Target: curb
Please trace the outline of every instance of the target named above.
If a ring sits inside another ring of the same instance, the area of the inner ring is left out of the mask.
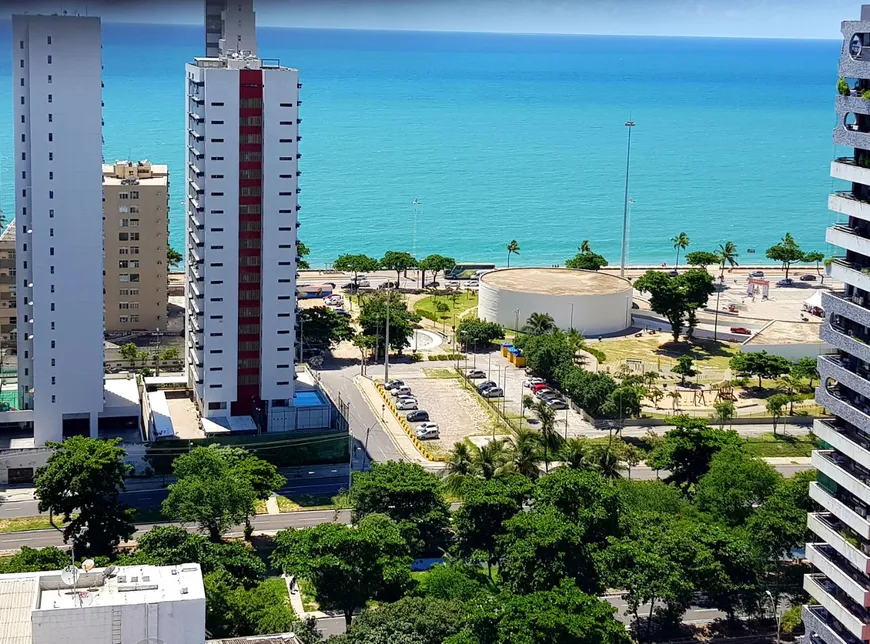
[[[399,423],[414,445],[420,454],[428,460],[432,462],[444,462],[447,460],[443,457],[434,457],[420,442],[412,431],[405,418],[400,415],[390,397],[387,396],[382,383],[378,382],[374,382],[375,387],[394,417]]]

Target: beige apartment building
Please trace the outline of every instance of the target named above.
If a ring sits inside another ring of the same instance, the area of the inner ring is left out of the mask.
[[[16,299],[16,246],[15,221],[13,220],[0,235],[0,346],[0,351],[6,351],[11,354],[15,355],[17,346]]]
[[[113,165],[103,164],[104,211],[104,249],[105,329],[107,333],[165,330],[167,321],[168,175],[167,165],[153,165],[149,162],[116,161]]]

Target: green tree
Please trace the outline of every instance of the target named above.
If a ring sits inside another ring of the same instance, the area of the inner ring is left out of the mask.
[[[171,245],[167,247],[167,263],[170,268],[174,268],[183,263],[184,259],[182,254],[176,250],[175,250]]]
[[[385,515],[372,514],[364,518],[354,527],[333,523],[325,523],[309,528],[279,531],[275,538],[276,547],[270,558],[273,566],[310,581],[316,590],[317,601],[323,610],[341,610],[349,627],[355,610],[364,607],[368,600],[400,591],[406,586],[410,577],[410,560],[407,544],[397,525]]]
[[[837,89],[839,94],[843,96],[849,96],[851,93],[851,89],[847,81],[843,77],[839,77],[837,84]]]
[[[709,297],[714,292],[713,277],[706,270],[692,269],[676,278],[685,297],[687,324],[687,333],[690,338],[697,326],[697,310],[706,307]]]
[[[702,268],[708,266],[720,264],[720,257],[716,252],[702,251],[694,251],[686,254],[685,257],[686,263],[692,266]]]
[[[467,564],[449,559],[446,563],[433,566],[428,573],[417,585],[412,591],[414,596],[459,602],[464,603],[476,598],[488,595],[490,591],[489,580],[477,565]]]
[[[778,419],[783,415],[785,406],[789,404],[792,399],[791,396],[783,394],[775,394],[767,398],[765,406],[767,410],[773,417],[773,433],[776,434],[777,424]]]
[[[817,368],[817,359],[806,357],[798,359],[790,368],[790,372],[792,376],[796,378],[809,380],[809,386],[811,389],[813,385],[813,381],[819,378],[819,374]]]
[[[345,254],[338,257],[333,263],[333,269],[340,271],[353,273],[353,283],[356,284],[360,273],[365,273],[377,270],[379,266],[378,260],[363,254]]]
[[[397,275],[396,285],[400,285],[401,273],[417,266],[417,260],[407,252],[399,251],[387,251],[379,263],[380,269],[396,271]]]
[[[608,395],[607,399],[600,409],[600,416],[607,418],[623,419],[639,416],[642,408],[643,388],[638,386],[630,385],[619,385]]]
[[[556,589],[524,595],[506,594],[490,601],[466,607],[462,632],[445,640],[444,644],[631,644],[632,639],[625,627],[613,618],[614,610],[609,604],[581,591],[569,580],[564,580]]]
[[[516,594],[527,594],[551,589],[566,578],[573,580],[580,589],[591,594],[600,592],[601,588],[591,553],[585,542],[582,528],[551,508],[543,511],[521,512],[505,522],[504,533],[496,537],[499,576],[505,589]]]
[[[438,554],[447,543],[449,519],[449,507],[442,497],[439,478],[416,464],[390,461],[385,463],[375,463],[369,472],[354,472],[350,496],[353,521],[357,523],[370,514],[384,514],[396,522],[414,554]]]
[[[352,340],[355,332],[348,318],[337,313],[333,309],[323,306],[314,307],[301,309],[297,317],[301,328],[300,341],[304,341],[307,347],[332,348],[340,342]]]
[[[808,262],[814,262],[816,265],[817,273],[821,275],[821,263],[825,261],[825,256],[823,252],[817,251],[812,251],[804,253],[803,261]]]
[[[769,354],[765,351],[760,352],[738,353],[729,360],[730,368],[740,374],[758,377],[758,387],[762,389],[762,379],[775,379],[791,371],[792,365],[788,360],[782,357]]]
[[[686,321],[690,335],[696,324],[696,309],[705,307],[709,296],[714,290],[712,276],[702,269],[692,269],[674,277],[662,272],[650,270],[635,282],[635,289],[650,294],[650,307],[668,320],[675,342],[679,340],[679,335]]]
[[[78,552],[107,556],[112,554],[119,543],[130,538],[135,530],[132,520],[132,510],[120,502],[120,493],[126,490],[125,479],[132,468],[124,463],[126,453],[119,445],[121,439],[104,440],[73,436],[60,443],[46,443],[53,451],[44,467],[37,468],[35,478],[35,495],[40,513],[48,513],[51,524],[62,533],[65,544],[72,540]],[[62,530],[55,522],[57,516],[66,524]]]
[[[814,503],[809,496],[809,486],[816,478],[816,470],[807,470],[792,477],[779,479],[775,488],[762,505],[749,518],[747,524],[747,533],[753,536],[768,561],[781,561],[792,557],[792,551],[806,542],[807,536],[806,513],[814,511]]]
[[[545,472],[549,472],[549,466],[552,456],[556,456],[561,446],[561,442],[560,437],[555,429],[555,410],[542,400],[534,402],[533,410],[538,419],[539,423],[541,438],[541,442],[543,449],[543,458],[545,465]]]
[[[486,347],[494,341],[504,337],[504,327],[498,323],[482,321],[476,318],[465,318],[460,321],[457,327],[457,341],[466,346],[472,346],[476,348],[480,346]]]
[[[516,240],[511,240],[506,247],[508,255],[507,258],[507,267],[510,268],[510,263],[511,255],[515,254],[519,255],[520,250],[520,246]]]
[[[675,269],[677,269],[679,265],[679,257],[681,250],[685,250],[690,244],[690,240],[685,232],[681,232],[671,239],[673,246],[676,251]]]
[[[763,461],[746,453],[740,446],[728,445],[712,457],[709,470],[699,481],[696,487],[696,504],[701,511],[709,513],[717,520],[732,527],[743,525],[754,512],[772,494],[778,483],[781,476],[774,468]]]
[[[723,244],[720,244],[717,253],[719,257],[720,269],[720,275],[724,277],[724,271],[726,263],[729,265],[729,271],[738,265],[736,258],[740,255],[737,251],[737,247],[733,242],[728,241]]]
[[[647,461],[650,466],[658,470],[667,470],[671,472],[670,480],[685,489],[696,484],[704,474],[708,472],[712,458],[722,448],[729,445],[740,445],[740,439],[736,432],[729,430],[714,429],[707,426],[706,421],[685,416],[675,416],[670,420],[676,427],[666,433],[662,441],[657,444]]]
[[[766,257],[775,261],[781,262],[785,271],[785,280],[789,279],[789,272],[792,264],[797,262],[804,261],[805,257],[805,253],[801,251],[798,245],[790,233],[786,233],[785,237],[777,244],[767,249],[766,253]]]
[[[504,475],[510,470],[508,464],[510,457],[505,440],[493,440],[478,448],[475,446],[474,457],[474,470],[477,476],[487,480]]]
[[[235,465],[222,448],[216,445],[198,447],[176,458],[173,464],[173,472],[177,481],[169,486],[169,493],[162,506],[163,513],[179,521],[194,522],[203,530],[207,530],[211,541],[218,542],[226,531],[254,513],[254,504],[257,494],[247,474]]]
[[[524,335],[514,343],[521,348],[526,359],[526,365],[533,373],[549,382],[558,382],[562,373],[573,366],[573,352],[567,341],[566,335],[559,331],[555,331],[537,335]]]
[[[422,286],[426,286],[426,281],[425,277],[427,272],[432,272],[432,281],[437,281],[437,274],[442,271],[447,271],[453,268],[456,264],[455,260],[451,257],[447,257],[437,254],[432,254],[420,260],[418,267],[421,272],[421,278]]]
[[[694,362],[692,357],[688,355],[683,355],[677,358],[677,363],[672,367],[671,371],[676,374],[681,376],[681,384],[685,386],[687,377],[693,377],[698,373],[694,368]]]
[[[271,578],[250,589],[239,587],[228,590],[224,601],[223,620],[227,625],[220,633],[211,632],[212,636],[232,638],[271,633],[280,633],[293,632],[300,641],[313,644],[322,641],[319,635],[313,617],[305,622],[298,619],[287,599],[286,582],[281,578]]]
[[[537,479],[540,474],[540,469],[542,437],[532,429],[521,428],[516,431],[511,445],[506,450],[507,456],[506,469],[522,476],[531,481]]]
[[[457,616],[464,608],[458,602],[439,599],[412,597],[405,597],[394,603],[381,605],[376,608],[364,610],[353,622],[347,631],[346,644],[442,644],[445,639],[455,634],[459,629]]]
[[[36,549],[25,546],[21,546],[20,550],[14,555],[0,559],[0,574],[6,574],[61,570],[70,564],[70,554],[54,546],[43,547]]]
[[[565,263],[566,268],[584,270],[588,270],[597,271],[608,265],[608,261],[601,255],[588,250],[589,251],[581,251],[572,258],[568,259]]]
[[[561,467],[537,481],[534,494],[534,506],[541,511],[551,508],[582,528],[586,544],[603,544],[607,538],[618,534],[621,503],[618,489],[595,472],[589,471],[578,471]]]
[[[594,417],[599,417],[605,405],[611,398],[611,394],[618,388],[615,381],[609,374],[597,372],[589,372],[578,367],[566,370],[560,381],[560,386],[563,392],[578,406]]]
[[[538,313],[536,312],[531,314],[523,328],[522,331],[533,335],[541,335],[550,333],[556,330],[556,326],[553,317],[547,313]]]
[[[306,257],[310,255],[310,249],[301,241],[297,238],[296,243],[296,254],[298,258],[297,263],[297,270],[310,270],[310,265]]]
[[[722,400],[714,403],[715,418],[720,422],[720,428],[724,428],[724,424],[730,421],[734,417],[736,410],[736,406],[734,402],[729,400]]]
[[[136,361],[139,357],[139,350],[137,346],[132,342],[128,342],[120,347],[119,352],[122,358],[130,361],[132,367]]]
[[[177,360],[180,354],[178,348],[174,347],[168,347],[162,351],[159,355],[159,361],[170,361]]]
[[[586,444],[586,440],[582,438],[570,437],[563,442],[560,457],[566,467],[574,470],[581,471],[590,469],[592,466],[588,458],[588,450]]]
[[[474,455],[469,443],[463,440],[456,442],[448,454],[445,466],[443,484],[445,489],[450,493],[456,496],[463,497],[467,487],[474,476]]]
[[[376,292],[366,297],[361,306],[361,311],[359,319],[363,336],[375,338],[375,350],[376,356],[380,356],[385,338],[385,327],[387,320],[387,302],[389,299],[389,322],[390,348],[397,350],[400,354],[405,347],[410,346],[410,340],[414,332],[414,324],[420,321],[420,316],[408,310],[406,303],[398,292]]]

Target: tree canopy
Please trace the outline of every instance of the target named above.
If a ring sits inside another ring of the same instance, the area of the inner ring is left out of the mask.
[[[72,540],[77,551],[97,555],[110,555],[122,540],[130,539],[135,530],[132,520],[132,510],[120,502],[120,493],[126,490],[125,478],[132,469],[124,463],[126,452],[119,446],[121,439],[104,440],[73,436],[60,443],[46,443],[54,450],[48,458],[46,465],[37,469],[34,483],[39,512],[48,514],[52,525],[59,529],[55,522],[58,517],[66,524],[62,531],[65,544]]]
[[[437,254],[431,254],[419,261],[418,267],[422,273],[422,278],[423,286],[425,286],[425,276],[427,272],[432,272],[433,281],[437,280],[437,276],[439,272],[451,270],[456,264],[455,260],[451,257],[448,257]]]
[[[765,462],[746,453],[742,448],[735,445],[727,445],[711,457],[709,470],[699,481],[696,488],[696,502],[699,509],[710,513],[719,521],[730,526],[743,525],[755,511],[773,492],[782,477],[775,469]]]
[[[762,379],[774,379],[784,374],[789,373],[793,365],[784,357],[769,354],[765,351],[760,352],[736,353],[729,361],[730,367],[739,374],[758,377],[758,387],[762,388]]]
[[[362,300],[359,321],[362,328],[362,337],[372,338],[372,343],[376,350],[376,355],[380,355],[385,339],[385,325],[387,321],[387,301],[389,298],[389,316],[390,348],[400,352],[410,345],[410,340],[414,331],[414,324],[420,321],[420,316],[408,310],[405,300],[397,292],[376,292],[367,296]]]
[[[475,318],[465,318],[460,321],[457,327],[457,341],[463,345],[475,347],[486,347],[494,341],[503,338],[505,333],[504,328],[500,324],[493,322],[488,322]]]
[[[396,285],[399,285],[401,278],[401,273],[417,266],[417,261],[410,253],[399,251],[387,251],[378,264],[381,269],[396,271],[397,275]]]
[[[718,265],[721,259],[719,254],[715,252],[703,251],[694,251],[686,254],[685,257],[686,263],[692,266],[700,267],[704,267],[712,265]]]
[[[305,258],[310,255],[310,249],[301,240],[297,239],[296,242],[296,254],[298,258],[297,263],[297,270],[310,270],[310,263]]]
[[[342,341],[349,341],[353,339],[355,332],[348,318],[337,313],[333,309],[323,306],[314,307],[301,309],[297,317],[301,329],[300,340],[310,347],[327,348],[333,347]]]
[[[338,257],[333,263],[333,268],[340,271],[353,273],[353,282],[357,283],[359,273],[373,272],[379,268],[379,261],[376,259],[363,254],[345,254]]]
[[[705,307],[710,294],[714,291],[712,275],[701,269],[691,269],[674,277],[660,271],[649,270],[635,282],[635,289],[650,294],[650,308],[666,318],[671,326],[671,331],[675,342],[679,340],[679,336],[685,323],[690,336],[697,323],[696,318],[697,309]]]
[[[740,439],[737,433],[730,430],[714,429],[708,426],[705,420],[692,418],[685,416],[678,416],[671,419],[676,427],[666,433],[663,440],[654,448],[647,461],[652,468],[671,471],[670,480],[679,486],[684,488],[697,484],[701,477],[708,472],[712,458],[722,448],[729,445],[739,445]]]
[[[784,238],[778,243],[766,250],[766,257],[775,261],[781,262],[785,270],[785,278],[789,280],[789,272],[792,264],[805,260],[805,254],[801,249],[790,233],[786,233]]]

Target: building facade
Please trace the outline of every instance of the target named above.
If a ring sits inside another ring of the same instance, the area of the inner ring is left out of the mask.
[[[17,351],[17,318],[16,314],[17,306],[16,283],[16,245],[15,222],[14,219],[0,234],[0,352],[4,359],[0,364],[4,367],[10,367],[5,358],[10,355],[14,356]]]
[[[298,72],[244,50],[223,49],[218,57],[199,58],[187,65],[188,137],[186,244],[186,358],[190,383],[202,415],[218,423],[235,416],[252,416],[263,431],[293,430],[294,360],[296,292],[296,237],[298,202],[298,123],[299,91]],[[253,11],[240,21],[244,25],[253,22]],[[222,44],[238,42],[238,37],[222,40]]]
[[[113,165],[103,165],[105,327],[106,333],[138,331],[165,331],[167,319],[168,239],[169,181],[167,165],[153,165],[149,162],[116,161]]]
[[[253,6],[253,0],[205,0],[205,57],[210,58],[218,58],[222,51],[244,51],[256,56],[257,50],[255,14]]]
[[[13,15],[12,52],[14,86],[16,272],[19,406],[33,410],[34,436],[37,446],[75,432],[97,436],[97,417],[103,406],[103,315],[102,146],[101,31],[98,17]]]

